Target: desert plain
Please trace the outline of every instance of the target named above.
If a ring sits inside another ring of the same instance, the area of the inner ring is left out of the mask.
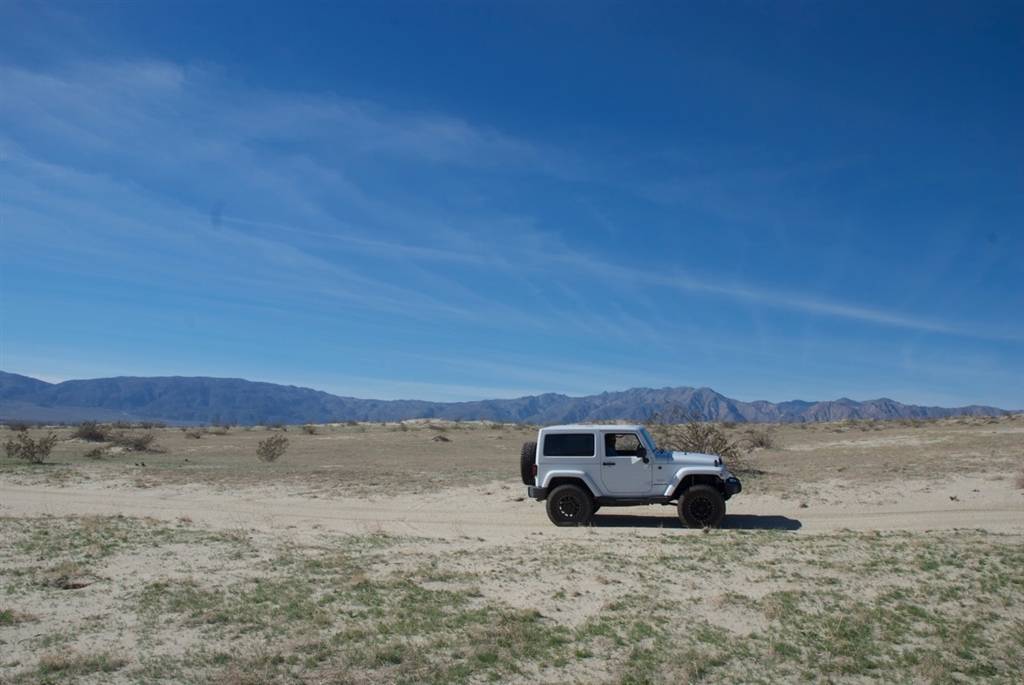
[[[918,421],[863,421],[765,426],[771,447],[748,448],[737,466],[745,491],[730,501],[722,529],[683,529],[670,506],[603,508],[586,528],[555,528],[518,479],[518,452],[537,427],[490,423],[421,421],[276,427],[120,427],[120,435],[154,435],[145,451],[76,437],[74,427],[31,427],[29,436],[57,435],[57,443],[43,464],[0,458],[0,683],[403,683],[920,682],[1020,682],[1024,667],[1024,415]],[[257,459],[257,444],[277,434],[287,438],[287,451],[273,463]],[[740,423],[722,428],[740,443],[751,427]]]

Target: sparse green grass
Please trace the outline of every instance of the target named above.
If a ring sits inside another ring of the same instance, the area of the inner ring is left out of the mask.
[[[2,608],[0,611],[0,627],[7,626],[13,626],[19,624],[38,620],[36,616],[10,608]]]
[[[99,673],[112,673],[124,667],[129,662],[125,658],[107,653],[84,655],[73,653],[56,653],[51,655],[45,655],[40,658],[36,670],[36,675],[46,680],[55,675],[62,679],[87,676]]]
[[[552,535],[528,546],[434,541],[385,535],[321,535],[304,541],[255,532],[218,533],[113,516],[85,519],[0,519],[0,584],[15,609],[0,610],[0,627],[14,630],[31,610],[39,637],[16,647],[18,666],[0,665],[0,678],[21,682],[72,681],[114,671],[131,682],[472,682],[509,680],[644,683],[708,681],[951,682],[957,680],[1013,683],[1024,666],[1024,546],[1020,537],[979,532],[804,535],[772,531],[715,531],[707,535],[671,534],[637,537],[624,547],[619,537],[598,534],[568,541]],[[95,652],[96,631],[124,631],[128,625],[140,645],[176,644],[172,651]],[[79,602],[81,596],[104,601],[100,621],[61,620],[52,607]],[[23,581],[62,574],[92,573],[103,590],[61,590],[59,584]]]

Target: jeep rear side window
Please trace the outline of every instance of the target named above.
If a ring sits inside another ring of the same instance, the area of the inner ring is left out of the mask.
[[[544,456],[593,457],[595,453],[595,438],[593,434],[547,434],[544,439]]]

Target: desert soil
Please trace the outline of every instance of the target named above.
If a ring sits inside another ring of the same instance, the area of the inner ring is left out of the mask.
[[[486,681],[655,682],[687,680],[766,682],[806,680],[939,682],[983,679],[1015,683],[1024,665],[1024,466],[1024,416],[919,422],[864,422],[768,427],[774,446],[749,452],[743,460],[745,491],[731,501],[723,531],[683,530],[672,507],[604,508],[588,528],[556,529],[517,480],[517,449],[535,430],[528,427],[430,422],[290,427],[288,452],[275,464],[256,460],[256,444],[281,430],[124,428],[128,434],[155,433],[152,453],[80,440],[67,428],[54,429],[60,439],[47,465],[0,460],[0,681],[25,682],[454,682]],[[747,427],[727,428],[739,440]]]

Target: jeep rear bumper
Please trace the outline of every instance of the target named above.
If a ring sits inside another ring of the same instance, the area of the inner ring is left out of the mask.
[[[528,486],[528,497],[532,498],[539,501],[547,499],[548,493],[548,488],[537,487],[533,486]]]

